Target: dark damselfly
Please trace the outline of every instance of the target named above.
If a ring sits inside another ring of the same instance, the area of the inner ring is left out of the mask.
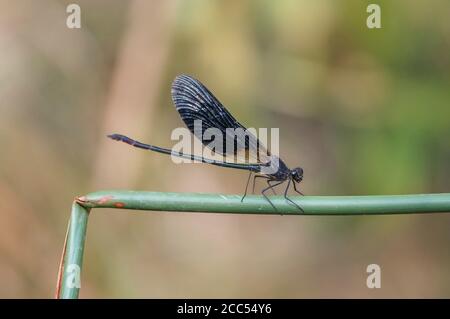
[[[214,148],[214,152],[222,155],[224,160],[212,159],[197,155],[180,152],[143,143],[120,134],[112,134],[107,136],[111,139],[124,142],[135,147],[195,161],[225,167],[250,171],[242,201],[246,196],[250,180],[253,173],[253,192],[257,178],[265,179],[268,186],[262,190],[262,194],[275,210],[278,210],[266,194],[271,189],[275,194],[274,187],[287,182],[283,197],[290,203],[303,211],[301,207],[289,198],[287,194],[291,184],[296,192],[303,195],[297,188],[296,184],[301,182],[303,178],[303,169],[299,167],[291,169],[277,156],[270,153],[259,139],[236,120],[212,93],[199,81],[187,75],[181,75],[176,77],[172,85],[172,97],[174,104],[182,119],[190,131],[207,147],[211,147],[211,137],[206,138],[204,132],[211,127],[221,131],[222,144],[227,146],[232,145],[233,147]],[[242,161],[227,161],[225,158],[231,156]],[[196,121],[201,121],[201,130],[195,128]],[[231,134],[237,130],[244,131],[244,134]]]

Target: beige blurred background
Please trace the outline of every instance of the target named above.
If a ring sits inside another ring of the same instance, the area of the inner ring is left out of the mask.
[[[183,124],[171,103],[170,83],[177,74],[190,74],[203,81],[242,123],[254,127],[280,127],[281,153],[287,164],[305,168],[304,193],[314,195],[397,194],[450,191],[450,3],[446,0],[422,0],[374,1],[382,7],[382,29],[370,30],[366,27],[367,1],[259,1],[48,1],[0,1],[0,298],[33,297],[52,297],[71,203],[75,196],[106,189],[129,189],[157,191],[243,193],[247,173],[204,165],[176,165],[163,155],[143,152],[108,140],[105,135],[116,131],[156,145],[171,147],[170,132]],[[292,298],[313,297],[450,297],[450,217],[444,214],[426,215],[339,217],[249,216],[105,210],[94,210],[90,217],[82,279],[81,297],[256,297]],[[382,272],[382,289],[366,288],[367,264],[380,264]],[[81,29],[66,28],[66,5],[77,2],[81,8]]]

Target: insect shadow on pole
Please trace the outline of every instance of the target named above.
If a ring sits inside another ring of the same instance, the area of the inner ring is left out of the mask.
[[[278,211],[265,192],[271,190],[275,193],[274,187],[287,182],[283,198],[303,212],[302,208],[287,196],[291,183],[298,194],[303,195],[297,188],[297,184],[303,180],[303,170],[300,166],[290,170],[278,156],[270,153],[259,139],[236,120],[212,93],[199,81],[187,75],[178,75],[172,85],[172,99],[177,110],[188,129],[207,147],[211,149],[214,154],[219,154],[223,160],[219,160],[177,151],[143,143],[120,134],[112,134],[107,136],[112,139],[123,142],[138,148],[157,152],[198,162],[206,163],[218,166],[250,171],[242,201],[245,199],[252,174],[254,174],[252,192],[254,193],[256,179],[266,179],[267,186],[260,192],[276,211]],[[211,142],[213,138],[204,132],[211,128],[216,130],[222,138],[222,147],[212,147],[218,145]],[[224,160],[232,156],[234,161]]]

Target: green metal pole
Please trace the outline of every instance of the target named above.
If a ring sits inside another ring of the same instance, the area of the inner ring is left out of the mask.
[[[82,207],[78,202],[73,202],[72,209],[71,218],[70,218],[65,246],[63,250],[63,258],[60,267],[60,272],[57,287],[57,298],[68,299],[77,299],[81,285],[81,273],[83,257],[88,219],[90,208]]]
[[[450,212],[450,194],[395,195],[379,196],[295,196],[289,197],[302,207],[303,212],[280,196],[269,197],[279,211],[274,210],[270,204],[261,196],[249,195],[241,202],[242,195],[204,194],[125,191],[104,191],[89,194],[78,199],[81,205],[92,208],[120,208],[144,210],[170,211],[232,213],[241,214],[314,215],[354,215],[377,214],[398,214],[419,213]]]
[[[316,215],[320,216],[331,215],[370,215],[450,212],[450,193],[440,194],[397,195],[379,196],[297,196],[289,197],[302,207],[303,212],[288,202],[281,196],[272,196],[271,200],[277,208],[276,212],[263,196],[249,195],[241,202],[242,195],[173,193],[126,191],[104,191],[93,193],[77,198],[73,205],[58,280],[56,298],[78,298],[83,255],[89,211],[93,208],[110,208],[161,211],[249,214],[298,215]]]

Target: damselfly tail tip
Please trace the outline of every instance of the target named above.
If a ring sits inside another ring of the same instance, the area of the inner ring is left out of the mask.
[[[107,136],[107,137],[117,141],[123,140],[122,139],[123,136],[119,134],[110,134],[108,135]]]

